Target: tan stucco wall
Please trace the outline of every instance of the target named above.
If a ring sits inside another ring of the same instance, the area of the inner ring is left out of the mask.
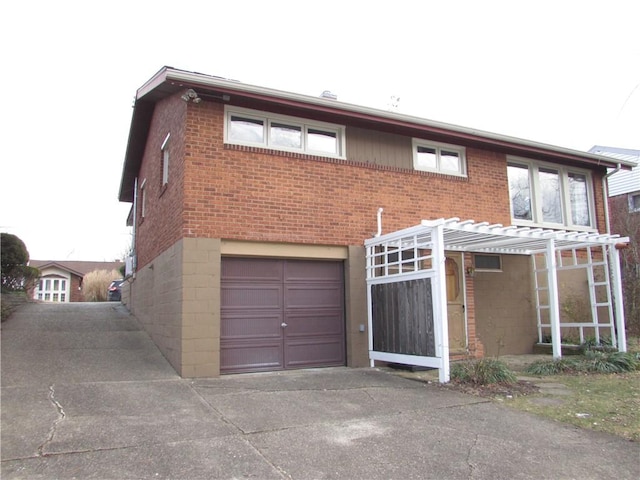
[[[532,353],[533,347],[537,340],[537,324],[532,281],[533,281],[531,260],[529,256],[502,255],[502,272],[475,272],[474,279],[476,331],[484,347],[484,355],[488,357],[504,354],[523,354]]]
[[[219,239],[193,238],[185,238],[183,248],[182,297],[182,361],[180,373],[182,377],[205,377],[218,376],[220,372],[220,281],[221,243]]]

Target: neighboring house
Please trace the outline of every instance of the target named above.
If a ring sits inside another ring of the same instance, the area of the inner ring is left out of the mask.
[[[597,234],[606,230],[603,182],[607,169],[632,164],[596,155],[390,112],[343,103],[329,96],[311,97],[165,67],[137,91],[119,194],[120,200],[134,204],[128,221],[134,226],[133,276],[123,292],[123,299],[179,374],[186,377],[211,376],[228,373],[339,365],[364,366],[372,364],[376,351],[407,332],[394,330],[408,315],[381,327],[380,300],[372,300],[373,283],[427,275],[436,301],[425,328],[435,354],[447,359],[530,352],[549,335],[558,354],[564,307],[574,300],[576,315],[602,282],[590,282],[609,255],[615,256],[615,237]],[[441,227],[420,221],[456,217],[489,223],[448,222],[443,243],[422,242],[418,230],[433,239]],[[541,257],[554,267],[559,248],[569,248],[563,256],[579,264],[545,270],[536,264],[538,249],[551,254]],[[597,319],[575,324],[575,335],[600,335],[599,327],[589,329]],[[379,288],[373,293],[387,299],[388,311],[402,312],[390,292]],[[468,235],[473,242],[453,245],[451,232]],[[607,332],[613,335],[623,320],[607,320]],[[419,224],[407,238],[390,233]],[[601,247],[600,254],[578,249]],[[586,306],[588,316],[600,308]],[[558,299],[556,284],[566,292]]]
[[[596,145],[589,150],[590,153],[606,156],[616,160],[620,160],[634,165],[632,169],[628,170],[618,170],[610,169],[608,179],[608,197],[610,212],[612,216],[611,225],[615,224],[613,216],[620,215],[635,214],[640,212],[640,150],[629,149],[601,146]],[[640,241],[637,237],[635,241]]]
[[[29,265],[39,269],[41,273],[40,279],[36,285],[33,296],[34,299],[49,302],[79,302],[84,301],[82,291],[82,287],[84,276],[88,273],[97,270],[118,270],[125,264],[121,262],[62,261],[43,260],[30,260]]]
[[[589,152],[636,164],[631,170],[620,170],[610,169],[608,179],[608,203],[611,229],[630,237],[630,248],[624,250],[622,254],[623,283],[625,290],[625,308],[628,327],[640,333],[640,189],[640,150],[601,146],[595,145]]]

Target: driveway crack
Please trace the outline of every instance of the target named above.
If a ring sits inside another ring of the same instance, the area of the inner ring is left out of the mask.
[[[468,478],[471,479],[473,478],[473,474],[475,469],[475,467],[471,461],[471,458],[473,451],[476,447],[478,442],[479,436],[478,434],[475,434],[473,442],[469,448],[466,458],[466,462],[469,469],[469,473]]]
[[[55,385],[53,384],[49,386],[49,391],[48,398],[52,405],[56,408],[57,414],[57,418],[53,421],[48,433],[47,438],[38,448],[38,456],[47,456],[48,454],[44,451],[48,444],[50,444],[53,440],[59,423],[63,421],[67,417],[62,406],[55,397]]]

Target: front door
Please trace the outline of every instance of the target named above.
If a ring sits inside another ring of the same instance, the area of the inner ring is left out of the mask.
[[[448,317],[449,348],[451,353],[465,353],[467,346],[467,337],[465,316],[463,275],[462,266],[462,256],[458,253],[448,252],[446,256],[445,266],[446,276],[447,309]]]

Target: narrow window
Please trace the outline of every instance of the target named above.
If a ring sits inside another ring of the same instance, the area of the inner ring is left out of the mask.
[[[640,194],[630,194],[628,198],[629,200],[629,211],[632,212],[640,212]]]
[[[561,224],[563,222],[561,196],[559,177],[558,172],[555,170],[544,168],[539,168],[539,173],[538,177],[541,191],[541,198],[542,218],[544,222]]]
[[[168,133],[165,139],[162,144],[161,148],[162,168],[162,186],[166,185],[168,183],[169,173],[169,160],[170,156],[169,151],[169,143],[170,133]]]
[[[141,183],[140,187],[140,191],[141,201],[140,200],[141,205],[140,209],[141,219],[144,219],[146,214],[146,179]]]
[[[511,201],[511,210],[512,218],[520,220],[532,220],[531,190],[530,183],[529,170],[526,166],[518,165],[507,165],[508,175],[509,189]]]
[[[568,173],[571,214],[572,225],[587,226],[591,226],[590,215],[590,210],[588,196],[587,178],[586,175],[574,173]]]

